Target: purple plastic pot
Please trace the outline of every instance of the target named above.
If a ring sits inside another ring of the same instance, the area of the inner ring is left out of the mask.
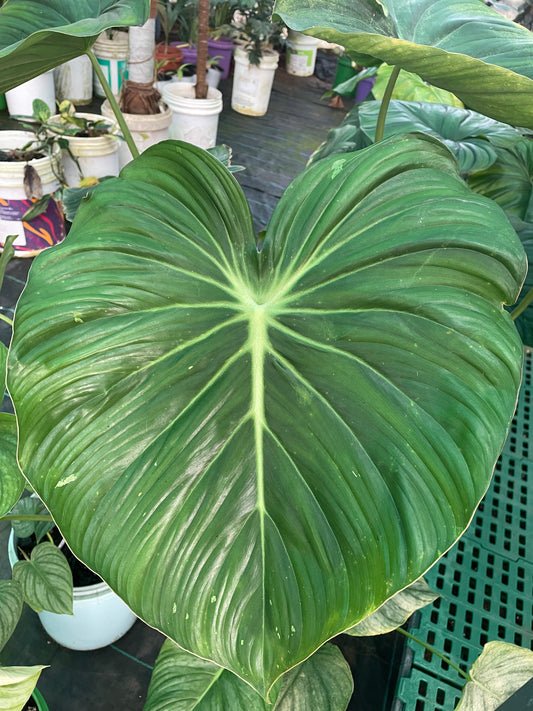
[[[218,57],[218,65],[222,71],[221,79],[225,79],[229,75],[231,64],[233,48],[233,43],[231,39],[227,38],[220,38],[219,40],[208,40],[208,54],[210,58]],[[180,42],[172,42],[172,46],[179,46],[183,54],[183,64],[188,63],[196,64],[197,52],[196,46]]]

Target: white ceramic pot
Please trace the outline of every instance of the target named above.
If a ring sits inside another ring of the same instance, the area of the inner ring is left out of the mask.
[[[93,47],[93,52],[96,57],[104,75],[114,95],[118,96],[123,83],[128,77],[129,38],[127,32],[121,31],[114,31],[111,39],[107,36],[106,32],[102,32],[97,39]],[[100,82],[94,73],[94,82],[93,87],[95,96],[104,97],[105,94]]]
[[[159,114],[149,115],[123,114],[124,118],[140,154],[149,147],[159,142],[169,138],[169,128],[172,121],[172,111],[167,107],[163,105]],[[120,169],[125,165],[132,160],[131,152],[125,141],[120,140],[119,145],[119,165]],[[102,115],[113,120],[114,115],[109,102],[106,100],[101,107]]]
[[[33,99],[41,99],[46,103],[52,114],[55,110],[55,97],[54,76],[52,69],[10,90],[5,93],[9,114],[14,115],[33,116]]]
[[[98,649],[113,643],[125,634],[133,625],[137,618],[134,614],[106,583],[103,582],[84,587],[74,587],[73,615],[65,615],[48,612],[39,612],[39,618],[48,635],[59,644],[70,649],[82,651]],[[8,557],[12,568],[17,561],[14,534],[11,530],[8,546]]]
[[[51,198],[45,211],[40,215],[29,221],[22,221],[22,217],[33,202],[27,198],[24,186],[24,174],[27,163],[18,161],[12,162],[0,161],[0,251],[3,247],[3,240],[6,235],[17,235],[14,244],[15,257],[33,257],[44,249],[62,241],[65,236],[65,228],[63,214],[60,204]],[[57,176],[60,169],[61,153],[58,146],[52,155],[34,159],[28,162],[37,172],[41,180],[43,194],[52,194],[61,186]],[[0,150],[6,151],[14,149],[20,149],[34,137],[32,133],[21,131],[0,131]]]
[[[68,100],[77,105],[90,104],[93,94],[92,78],[93,80],[93,69],[89,57],[85,55],[81,55],[57,67],[54,71],[54,76],[56,97],[58,101]]]
[[[171,138],[186,141],[205,149],[215,147],[218,125],[218,119],[222,109],[222,95],[220,91],[212,87],[208,87],[208,94],[206,99],[195,99],[195,86],[178,82],[173,82],[163,88],[163,99],[172,111],[172,121],[169,131]]]
[[[251,65],[248,58],[248,53],[244,48],[237,46],[235,50],[235,67],[231,103],[232,109],[242,114],[253,116],[261,116],[265,114],[268,108],[275,72],[278,65],[279,57],[278,53],[270,49],[264,49],[259,66]]]
[[[122,139],[116,136],[116,124],[112,120],[97,114],[78,112],[77,116],[94,120],[105,119],[115,133],[93,137],[63,136],[68,142],[70,150],[77,160],[82,173],[65,148],[62,152],[62,162],[65,181],[68,187],[77,187],[82,179],[92,177],[99,178],[118,175],[120,169],[119,164],[119,149]],[[60,116],[56,115],[50,118],[50,123],[60,122]]]
[[[313,75],[315,66],[318,43],[318,39],[306,35],[289,29],[288,35],[287,54],[287,73],[297,76],[309,76]]]

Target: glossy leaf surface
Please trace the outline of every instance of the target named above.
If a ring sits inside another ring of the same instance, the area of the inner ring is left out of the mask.
[[[272,711],[272,705],[265,702],[263,698],[246,683],[234,674],[209,661],[197,657],[179,648],[170,640],[166,639],[157,658],[151,678],[146,701],[143,711],[209,711],[224,711],[228,709],[246,709],[246,711]]]
[[[56,546],[48,542],[44,542],[32,549],[30,561],[22,560],[16,563],[13,568],[13,579],[19,582],[23,592],[24,599],[37,613],[44,610],[60,614],[72,614],[73,602],[73,591],[72,574],[66,558]]]
[[[23,597],[21,587],[17,581],[9,580],[0,580],[0,652],[11,636],[21,616],[23,605]]]
[[[385,634],[394,630],[404,624],[415,611],[429,604],[440,596],[431,589],[422,577],[404,589],[397,593],[387,601],[376,611],[346,632],[353,636],[365,636]]]
[[[0,413],[0,516],[7,514],[19,499],[24,488],[24,479],[19,469],[16,456],[17,452],[17,429],[15,416],[9,413]]]
[[[68,0],[10,0],[0,8],[0,92],[6,91],[86,52],[93,44],[100,33],[109,28],[143,24],[148,16],[149,0],[85,0],[79,3]]]
[[[271,692],[268,703],[246,683],[235,675],[210,662],[198,658],[180,649],[171,640],[166,640],[157,659],[151,679],[144,711],[225,711],[229,709],[253,711],[305,711],[316,709],[323,711],[346,711],[353,689],[353,681],[350,669],[339,649],[331,644],[326,644],[305,661],[284,675]]]
[[[0,667],[0,711],[21,711],[34,690],[42,670],[45,666],[33,666],[31,667]]]
[[[455,711],[495,711],[521,687],[533,678],[533,651],[503,642],[493,641],[485,644],[483,651],[470,670],[471,680],[465,685],[461,700]]]
[[[508,149],[499,151],[498,158],[490,168],[470,176],[469,183],[473,190],[494,200],[509,214],[517,217],[525,222],[533,223],[533,188],[532,184],[533,172],[533,140],[523,139]]]
[[[380,60],[417,74],[433,85],[451,91],[470,108],[502,121],[515,125],[533,127],[533,66],[532,62],[533,36],[527,29],[506,19],[477,0],[348,0],[276,0],[275,9],[289,27],[344,46],[358,63],[365,66]]]
[[[462,172],[478,171],[490,167],[497,159],[497,147],[509,147],[521,140],[521,133],[511,126],[494,120],[475,112],[443,104],[392,100],[387,111],[384,135],[388,136],[415,131],[421,131],[432,135],[445,143],[456,157]],[[361,127],[369,137],[374,137],[381,102],[364,102],[359,108]]]
[[[261,253],[256,249],[250,212],[237,182],[216,159],[190,145],[169,141],[151,148],[84,200],[67,240],[37,258],[18,306],[9,366],[9,385],[20,423],[20,464],[77,556],[106,580],[139,615],[186,649],[236,672],[263,694],[280,674],[304,659],[329,638],[359,622],[399,590],[422,575],[464,529],[486,488],[513,413],[520,379],[522,346],[502,302],[514,302],[526,269],[522,246],[498,206],[467,189],[446,147],[430,138],[412,136],[381,142],[355,154],[325,159],[303,173],[284,194],[269,225]]]
[[[433,86],[425,82],[416,74],[401,69],[395,83],[391,98],[396,100],[400,100],[414,102],[434,102],[464,108],[463,103],[452,93]],[[378,100],[382,100],[394,67],[383,63],[378,69],[375,82],[372,91],[374,97]]]

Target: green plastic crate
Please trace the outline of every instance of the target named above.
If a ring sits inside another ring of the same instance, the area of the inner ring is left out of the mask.
[[[531,352],[526,349],[523,380],[512,425],[488,491],[466,532],[457,543],[425,576],[430,586],[442,595],[439,599],[413,616],[409,629],[412,634],[444,654],[465,671],[470,668],[487,641],[502,640],[533,650],[533,499],[533,443],[530,422],[533,393],[532,384],[533,366]],[[393,711],[453,711],[459,700],[464,679],[456,670],[415,642],[407,640]]]

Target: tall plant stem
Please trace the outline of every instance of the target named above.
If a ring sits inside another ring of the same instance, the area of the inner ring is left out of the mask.
[[[94,54],[90,49],[86,53],[89,58],[106,96],[109,102],[124,137],[133,157],[136,158],[139,156],[139,152],[121,111],[108,83]]]
[[[401,69],[398,65],[395,65],[389,78],[383,97],[381,104],[376,127],[375,142],[382,140],[384,133],[384,129],[386,116],[395,84]]]
[[[401,627],[396,630],[413,641],[419,644],[431,653],[435,655],[455,670],[464,678],[468,681],[472,681],[472,680],[469,674],[461,669],[458,665],[454,664],[451,660],[434,648],[416,637],[412,635]]]
[[[206,71],[208,55],[209,16],[210,3],[209,0],[199,0],[198,5],[198,28],[197,51],[197,83],[195,87],[195,95],[196,99],[207,99],[208,89],[206,79]]]
[[[528,306],[533,302],[533,288],[531,288],[526,295],[516,307],[512,310],[510,314],[512,319],[514,320],[525,311]]]
[[[12,327],[13,325],[13,320],[1,313],[0,314],[0,320],[5,322],[10,326]]]

